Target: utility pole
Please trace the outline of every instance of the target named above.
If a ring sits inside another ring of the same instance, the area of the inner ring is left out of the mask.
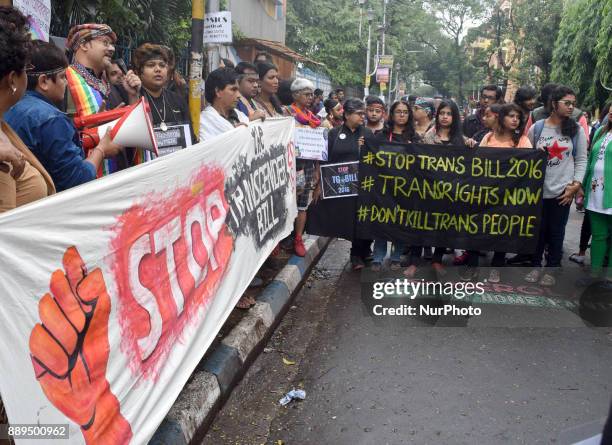
[[[205,0],[192,0],[192,26],[191,49],[189,71],[189,107],[192,127],[197,137],[199,134],[199,127],[201,107],[201,90],[203,62],[203,42],[204,20]]]
[[[207,49],[209,68],[210,72],[211,71],[217,68],[220,64],[220,59],[219,44],[209,44]],[[219,12],[220,8],[220,0],[209,0],[206,5],[206,12],[209,13]]]
[[[372,23],[374,16],[374,12],[371,7],[367,9],[368,31],[367,54],[364,87],[364,98],[369,95],[369,88],[371,77],[370,69],[371,49],[371,37]]]
[[[383,14],[382,33],[381,46],[382,46],[381,50],[381,54],[383,55],[387,54],[385,52],[385,43],[386,23],[386,10],[387,4],[389,0],[383,0]]]

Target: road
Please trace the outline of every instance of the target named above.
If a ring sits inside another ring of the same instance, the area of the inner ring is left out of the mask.
[[[335,240],[322,258],[263,353],[258,357],[219,413],[202,443],[208,445],[231,444],[342,444],[521,444],[568,443],[597,433],[606,417],[612,395],[612,328],[588,328],[576,313],[556,307],[527,306],[523,304],[481,304],[482,316],[467,317],[374,317],[361,293],[366,274],[354,273],[347,265],[349,243]],[[566,255],[576,250],[582,215],[572,211],[566,241]],[[304,388],[307,399],[281,407],[278,400],[291,388]],[[565,261],[567,271],[577,272],[577,268]]]

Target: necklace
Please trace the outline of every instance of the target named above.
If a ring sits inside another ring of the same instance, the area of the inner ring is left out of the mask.
[[[164,92],[162,89],[162,94],[161,94],[163,105],[163,117],[160,111],[156,105],[151,94],[145,89],[146,90],[144,90],[158,115],[161,121],[160,126],[160,128],[162,132],[166,132],[168,130],[168,126],[165,122],[166,118],[166,105]]]

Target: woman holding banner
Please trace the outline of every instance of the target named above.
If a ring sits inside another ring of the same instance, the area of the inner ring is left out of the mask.
[[[571,117],[576,105],[576,96],[573,90],[565,86],[559,86],[553,92],[551,98],[552,111],[549,117],[535,122],[529,130],[528,136],[533,146],[548,153],[548,158],[543,191],[543,208],[540,233],[537,248],[532,260],[533,270],[524,277],[528,283],[538,283],[543,286],[555,286],[556,278],[548,271],[561,266],[563,242],[571,204],[574,197],[581,189],[587,162],[587,139],[585,133]],[[541,270],[543,253],[546,245],[548,245],[547,272]]]
[[[497,124],[493,130],[485,135],[480,144],[480,147],[505,148],[533,148],[531,142],[524,134],[524,128],[526,121],[526,116],[522,109],[515,103],[509,103],[502,105],[493,105],[494,111],[497,111]],[[493,256],[488,281],[492,283],[499,283],[501,279],[499,269],[505,265],[506,252],[499,252],[495,251]]]
[[[378,136],[386,142],[391,142],[410,143],[418,139],[415,131],[413,114],[409,103],[401,100],[396,102],[391,106],[388,119],[383,130]],[[388,243],[386,239],[374,239],[374,245],[372,271],[379,272],[387,252]],[[390,270],[399,270],[401,266],[400,259],[404,249],[404,243],[399,241],[393,241],[392,244]],[[414,260],[415,254],[420,258],[422,247],[414,247],[409,249],[409,261]]]
[[[323,235],[352,239],[350,258],[353,270],[359,270],[365,268],[365,260],[370,254],[371,240],[365,240],[356,238],[355,234],[357,206],[357,197],[350,197],[318,201],[321,194],[321,184],[318,183],[313,196],[313,204],[309,210],[309,232]],[[344,105],[343,124],[331,130],[328,137],[328,163],[333,164],[339,163],[358,162],[360,158],[360,151],[365,142],[366,138],[373,138],[373,133],[364,126],[366,113],[364,102],[358,99],[350,98],[345,101]]]
[[[469,139],[463,135],[460,113],[458,107],[454,101],[450,100],[442,100],[439,105],[436,119],[435,126],[428,130],[423,139],[423,143],[434,145],[451,145],[459,147],[465,147],[474,140]],[[446,274],[442,262],[446,247],[435,247],[432,259],[432,267],[438,276],[440,277]]]
[[[605,255],[612,260],[612,244],[608,242],[612,232],[612,107],[609,112],[607,125],[600,127],[595,134],[584,181],[585,187],[584,205],[590,220],[592,234],[591,251],[591,282],[604,272],[603,268]],[[608,265],[603,286],[612,290],[612,268]]]
[[[12,129],[2,119],[6,111],[18,102],[25,92],[27,84],[26,70],[29,69],[26,62],[29,58],[30,46],[30,36],[26,26],[27,20],[18,10],[11,7],[0,7],[0,191],[0,213],[42,198],[55,193],[55,188],[51,178],[42,165]]]
[[[319,181],[318,161],[304,159],[298,159],[296,163],[296,171],[303,171],[305,180],[304,189],[297,197],[298,215],[295,222],[294,253],[298,256],[303,257],[307,254],[302,238],[306,224],[308,207],[312,199],[312,193]],[[310,80],[299,78],[291,83],[291,90],[294,100],[293,104],[289,106],[289,111],[296,120],[298,125],[311,128],[318,128],[321,124],[321,120],[309,109],[314,99],[314,86]]]

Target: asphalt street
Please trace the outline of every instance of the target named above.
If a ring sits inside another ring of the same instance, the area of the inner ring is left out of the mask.
[[[495,304],[496,300],[473,305],[482,309],[481,316],[459,317],[373,317],[371,300],[367,299],[369,274],[352,272],[348,265],[349,242],[334,240],[316,267],[263,353],[258,357],[219,413],[202,443],[209,445],[228,444],[509,444],[571,443],[598,433],[607,415],[612,395],[612,327],[589,327],[577,312],[553,305],[530,304],[537,299],[515,297],[502,304]],[[576,250],[582,215],[572,211],[566,239],[566,256]],[[281,407],[278,400],[292,388],[305,389],[307,399]],[[565,260],[566,276],[579,271]],[[557,301],[574,299],[561,293]]]

